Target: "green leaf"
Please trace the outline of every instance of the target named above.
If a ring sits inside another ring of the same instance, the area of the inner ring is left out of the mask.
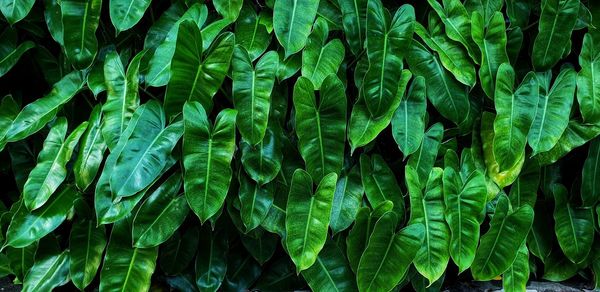
[[[523,166],[525,159],[525,155],[521,156],[519,160],[511,168],[501,171],[500,171],[498,163],[494,154],[494,146],[495,134],[493,130],[493,123],[495,118],[494,114],[487,112],[483,112],[481,119],[481,130],[480,134],[481,138],[483,154],[483,158],[485,165],[486,173],[498,187],[503,188],[512,184],[517,178]],[[494,193],[495,198],[496,193]]]
[[[390,291],[402,280],[416,255],[423,240],[425,233],[423,224],[411,224],[395,233],[397,219],[393,212],[387,212],[381,216],[375,225],[372,233],[369,238],[368,244],[362,256],[358,267],[357,280],[360,291]]]
[[[17,46],[17,34],[15,30],[11,28],[6,28],[0,36],[0,77],[4,75],[10,71],[18,62],[23,54],[36,46],[34,43],[30,41],[23,42]]]
[[[11,26],[18,22],[27,16],[35,3],[35,0],[19,0],[21,1],[13,0],[2,0],[0,3],[0,10]]]
[[[477,12],[482,15],[486,25],[489,25],[495,13],[495,12],[499,12],[502,8],[504,4],[504,0],[467,0],[464,4],[466,10],[470,13]]]
[[[217,291],[226,275],[227,269],[227,260],[228,241],[225,233],[218,231],[213,231],[211,232],[204,228],[204,232],[200,239],[200,243],[198,247],[198,254],[196,258],[195,268],[196,274],[196,286],[202,291]]]
[[[358,166],[354,166],[348,171],[342,174],[338,179],[335,190],[330,221],[330,226],[334,234],[342,231],[348,228],[355,220],[363,199],[364,189],[361,179],[360,170]]]
[[[77,94],[84,84],[85,78],[81,72],[74,71],[66,75],[59,81],[55,84],[49,94],[32,102],[24,107],[15,118],[12,123],[6,134],[6,142],[15,142],[26,138],[34,134],[40,130],[50,121],[54,118],[61,107],[72,99],[75,94]],[[5,137],[0,137],[0,149],[2,149],[3,143],[1,139]]]
[[[468,177],[463,179],[457,171],[450,167],[445,167],[443,175],[443,187],[445,207],[445,217],[449,227],[451,236],[450,241],[450,256],[459,269],[459,274],[470,267],[474,259],[480,233],[481,215],[485,208],[487,193],[485,178],[484,174],[477,170],[471,173]]]
[[[319,254],[315,263],[309,268],[301,272],[303,277],[313,291],[355,291],[357,290],[355,278],[349,266],[344,254],[337,244],[332,240],[327,240],[323,249]]]
[[[592,208],[587,208],[573,207],[568,199],[568,190],[562,185],[558,184],[554,184],[551,188],[555,201],[554,217],[556,237],[561,248],[567,258],[574,263],[578,264],[584,261],[591,249],[594,236],[594,218]]]
[[[478,111],[474,104],[469,99],[467,87],[456,80],[442,65],[438,58],[417,41],[413,41],[408,53],[407,60],[410,68],[415,76],[423,76],[427,85],[427,95],[428,99],[441,115],[456,124],[462,131],[470,131]]]
[[[471,28],[472,38],[479,47],[481,51],[481,66],[479,70],[479,76],[483,90],[489,98],[494,99],[494,91],[498,68],[504,63],[509,61],[506,51],[507,38],[504,17],[501,12],[495,12],[486,26],[483,15],[476,12],[471,16]]]
[[[148,291],[150,287],[150,280],[155,268],[158,252],[158,248],[136,248],[131,246],[132,239],[131,234],[131,223],[129,217],[114,223],[104,260],[100,276],[100,290],[105,291]]]
[[[516,259],[508,270],[504,272],[503,277],[503,289],[508,292],[517,291],[521,291],[526,290],[526,286],[528,281],[530,272],[529,263],[529,252],[526,245],[522,245],[519,249]]]
[[[472,60],[477,63],[481,60],[481,54],[475,42],[472,38],[471,27],[471,19],[469,14],[463,5],[460,0],[443,0],[443,6],[436,0],[427,0],[427,1],[445,25],[446,34],[447,34],[449,38],[462,44],[466,49]]]
[[[151,5],[151,0],[109,0],[109,6],[110,18],[112,23],[115,28],[117,33],[127,30],[131,28],[139,22],[144,15],[145,11]]]
[[[378,118],[382,117],[393,103],[398,90],[401,76],[402,60],[410,45],[414,29],[415,13],[412,5],[402,5],[390,21],[390,15],[379,0],[369,0],[367,10],[366,45],[369,67],[364,77],[361,94],[372,117]]]
[[[110,177],[110,184],[113,197],[118,198],[131,196],[139,192],[151,184],[161,174],[161,170],[167,165],[170,158],[171,152],[183,134],[183,121],[173,123],[165,128],[165,117],[161,105],[155,101],[151,101],[146,104],[141,113],[142,117],[136,124],[126,143],[115,162],[114,168]]]
[[[584,121],[591,123],[600,122],[600,62],[597,61],[600,57],[600,49],[597,48],[598,38],[588,32],[584,37],[580,55],[579,56],[579,63],[581,69],[577,77],[577,100],[580,106],[580,111]]]
[[[593,207],[600,199],[600,169],[599,165],[600,159],[600,139],[598,138],[592,140],[588,151],[588,155],[584,163],[582,174],[581,194],[584,207]]]
[[[411,72],[407,69],[403,69],[401,74],[398,91],[393,103],[389,108],[386,114],[379,118],[373,118],[370,114],[363,99],[359,98],[352,108],[349,124],[348,137],[351,148],[351,152],[354,152],[358,147],[362,147],[368,144],[377,138],[378,135],[388,126],[400,104],[408,83],[412,76]]]
[[[517,257],[519,249],[525,240],[533,221],[533,208],[526,204],[520,207],[510,211],[510,204],[506,195],[501,194],[497,202],[494,214],[491,220],[488,232],[481,237],[480,244],[476,252],[471,271],[475,280],[490,280],[503,273],[509,269]]]
[[[433,168],[431,172],[428,176],[427,183],[423,182],[419,183],[417,171],[409,165],[407,165],[405,171],[407,186],[410,195],[411,213],[409,224],[422,224],[424,227],[424,240],[417,252],[414,259],[414,265],[419,273],[429,280],[430,285],[443,276],[445,270],[450,258],[450,230],[444,218],[444,202],[442,186],[442,182],[443,170],[439,168]]]
[[[275,234],[267,232],[263,229],[259,228],[258,229],[254,229],[250,236],[242,235],[241,238],[242,243],[246,249],[259,264],[263,265],[270,260],[273,256],[278,246],[280,237]]]
[[[185,196],[178,194],[181,187],[181,175],[174,174],[174,187],[168,192],[155,192],[146,198],[139,208],[133,220],[132,227],[133,247],[145,248],[157,246],[161,244],[171,237],[183,222],[188,214],[189,210]]]
[[[557,143],[560,137],[567,127],[569,122],[569,114],[574,98],[576,83],[576,72],[571,68],[564,68],[556,78],[551,89],[550,86],[551,72],[547,72],[542,75],[538,75],[538,79],[541,86],[539,97],[537,110],[528,135],[528,142],[533,151],[532,157],[539,153],[551,150]]]
[[[77,157],[74,164],[73,169],[76,185],[78,189],[84,191],[92,184],[97,174],[104,157],[107,146],[101,133],[101,127],[102,115],[101,106],[97,105],[93,109],[88,122],[88,126],[82,137]]]
[[[273,203],[274,197],[274,189],[273,185],[260,185],[249,178],[241,172],[239,175],[240,186],[239,195],[241,210],[241,218],[247,233],[259,226],[267,215]]]
[[[574,149],[583,145],[600,134],[600,127],[594,124],[586,124],[577,118],[569,121],[568,125],[556,144],[552,149],[546,152],[536,155],[535,159],[542,165],[546,165],[554,163]]]
[[[406,157],[418,150],[424,136],[425,127],[426,101],[425,80],[422,76],[418,76],[413,81],[407,93],[400,103],[394,114],[391,122],[392,126],[392,135],[404,157]]]
[[[171,66],[171,77],[165,95],[165,100],[164,105],[167,116],[171,117],[181,112],[183,105],[186,101],[199,101],[209,113],[212,106],[212,98],[221,85],[229,68],[234,48],[234,42],[235,36],[231,33],[224,33],[216,40],[212,49],[203,58],[203,42],[205,42],[196,23],[190,20],[186,20],[180,24],[177,36],[177,42]]]
[[[368,0],[337,0],[342,13],[342,23],[347,42],[353,55],[358,55],[363,49],[366,36],[366,17]]]
[[[421,144],[416,152],[408,160],[407,164],[417,171],[418,176],[417,178],[421,185],[424,186],[429,177],[437,157],[441,142],[443,137],[444,131],[443,125],[440,123],[436,123],[427,130]]]
[[[18,203],[19,207],[14,214],[10,224],[6,233],[6,242],[3,247],[10,246],[18,248],[22,248],[27,246],[38,240],[51,232],[62,224],[66,218],[75,201],[79,196],[78,192],[71,186],[66,186],[53,196],[41,207],[33,211],[28,211],[24,203]]]
[[[231,109],[226,109],[220,112],[213,127],[200,103],[192,102],[184,105],[184,131],[183,144],[184,186],[186,199],[194,212],[203,223],[217,213],[224,203],[231,179],[232,173],[230,164],[235,150],[235,124],[237,112]]]
[[[224,18],[229,19],[233,21],[237,19],[243,4],[243,0],[214,0],[213,4],[218,13],[224,17]]]
[[[536,101],[538,98],[538,85],[536,75],[532,72],[528,73],[519,86],[515,90],[515,73],[512,67],[507,63],[503,63],[498,70],[494,100],[497,113],[494,122],[494,132],[493,151],[499,166],[499,170],[502,171],[509,169],[519,162],[525,154],[525,149],[527,141],[527,135],[535,115],[535,111],[531,110],[537,106]]]
[[[305,0],[301,1],[295,0],[282,0],[275,2],[273,9],[273,27],[278,41],[285,50],[285,59],[303,49],[306,44],[311,28],[316,16],[319,4],[319,0]]]
[[[405,215],[404,198],[401,190],[396,179],[395,175],[386,163],[381,155],[377,154],[373,155],[372,158],[364,154],[360,156],[360,168],[362,183],[368,200],[371,206],[375,207],[386,201],[391,201],[393,204],[393,210],[400,221],[403,221]]]
[[[275,129],[267,128],[263,139],[256,146],[252,146],[247,142],[243,140],[240,143],[242,153],[241,160],[244,170],[249,176],[251,178],[261,186],[274,180],[280,171],[283,158],[281,135],[281,129]]]
[[[537,162],[533,160],[527,160],[516,181],[512,184],[509,195],[508,195],[512,205],[515,207],[519,207],[524,204],[535,205],[537,198],[537,192],[539,188],[540,178],[540,168]]]
[[[26,275],[34,263],[34,258],[36,250],[38,246],[38,242],[37,241],[25,247],[21,248],[14,248],[9,246],[5,248],[5,252],[7,257],[9,261],[9,265],[12,271],[15,276],[14,283],[22,283]]]
[[[570,41],[571,35],[577,20],[577,16],[579,12],[580,0],[543,0],[541,4],[542,9],[538,26],[538,34],[533,45],[532,58],[533,65],[537,71],[541,71],[549,69],[555,65],[561,58]]]
[[[95,35],[99,22],[102,5],[102,0],[93,0],[89,1],[85,0],[61,0],[60,5],[64,34],[63,44],[68,58],[76,69],[84,69],[90,67],[98,51],[98,41]]]
[[[74,284],[78,289],[83,290],[92,282],[96,275],[102,259],[102,255],[107,243],[105,227],[101,225],[96,228],[94,220],[79,220],[72,227],[69,239],[70,257],[69,274]]]
[[[23,291],[50,291],[59,286],[66,284],[69,280],[69,264],[70,258],[68,249],[59,254],[46,256],[41,259],[36,261],[27,274],[24,281]]]
[[[340,80],[334,75],[330,75],[324,81],[317,100],[311,80],[304,77],[299,77],[294,87],[293,98],[295,113],[296,132],[298,136],[298,148],[306,164],[306,168],[315,181],[319,181],[330,172],[340,173],[342,168],[346,127],[346,100],[344,87]]]
[[[127,126],[134,112],[138,107],[140,103],[138,88],[139,83],[138,78],[138,74],[141,60],[144,53],[137,54],[131,62],[126,72],[125,72],[121,59],[117,53],[113,51],[107,55],[104,64],[104,76],[107,89],[107,100],[102,107],[104,121],[102,127],[102,134],[105,141],[111,151],[114,151],[116,145],[123,132]]]
[[[316,90],[320,88],[323,82],[326,77],[331,74],[335,74],[338,70],[344,58],[345,52],[344,46],[339,39],[335,39],[328,42],[329,28],[327,22],[322,18],[318,18],[313,27],[313,31],[309,37],[305,48],[302,52],[302,61],[301,74],[312,82]]]
[[[317,189],[313,192],[313,181],[308,172],[299,169],[294,172],[291,184],[288,198],[285,224],[286,226],[286,234],[285,243],[288,252],[292,260],[296,266],[298,272],[305,270],[314,264],[319,253],[325,244],[326,239],[337,178],[336,173],[331,173],[325,176],[318,185]]]
[[[171,75],[171,64],[176,48],[176,43],[179,27],[181,23],[187,20],[190,20],[196,23],[199,28],[203,25],[208,15],[208,11],[205,5],[197,4],[193,5],[180,17],[171,25],[163,41],[157,46],[155,51],[148,63],[148,71],[146,75],[146,84],[156,87],[168,85],[167,84]]]
[[[415,32],[423,41],[427,46],[438,54],[441,62],[444,67],[453,74],[456,79],[460,82],[471,87],[475,86],[476,78],[475,69],[470,58],[462,45],[450,39],[443,31],[443,24],[436,14],[430,13],[429,16],[429,33],[421,23],[415,23]]]
[[[37,159],[37,163],[35,167],[30,173],[23,190],[23,200],[25,207],[30,210],[34,210],[39,208],[45,204],[52,195],[59,187],[67,177],[66,163],[70,160],[75,147],[87,126],[87,121],[78,126],[65,140],[67,129],[67,120],[60,117],[50,131],[44,142],[44,146]]]
[[[246,49],[240,46],[236,46],[234,53],[232,64],[232,74],[233,84],[232,89],[234,105],[239,115],[238,129],[243,139],[253,146],[259,143],[263,140],[267,126],[271,101],[271,94],[275,81],[275,74],[278,66],[279,58],[275,51],[270,51],[263,55],[254,67]]]
[[[554,228],[547,228],[553,224],[552,210],[548,210],[545,201],[537,200],[535,207],[535,214],[533,224],[530,232],[527,238],[527,245],[531,253],[537,257],[543,262],[547,260],[551,254],[555,240]]]
[[[235,30],[236,44],[246,49],[251,60],[254,61],[266,51],[271,41],[271,33],[263,22],[265,18],[264,14],[257,15],[257,14],[253,6],[246,2],[240,12],[238,19],[235,24]]]

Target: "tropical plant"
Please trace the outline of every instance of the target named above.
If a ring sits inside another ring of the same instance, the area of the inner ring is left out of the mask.
[[[461,281],[500,281],[506,291],[524,291],[528,281],[563,281],[574,278],[600,290],[600,2],[595,0],[195,0],[0,0],[0,93],[0,177],[4,189],[0,202],[0,277],[8,277],[26,291],[50,291],[56,288],[109,291],[177,290],[182,291],[288,291],[292,290],[345,291],[439,290]]]

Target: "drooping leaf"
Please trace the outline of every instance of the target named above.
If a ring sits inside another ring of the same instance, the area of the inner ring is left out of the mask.
[[[237,114],[235,110],[228,109],[221,111],[212,126],[201,104],[197,102],[191,102],[184,105],[184,131],[183,144],[184,186],[186,198],[192,210],[200,219],[203,223],[217,213],[224,203],[231,179],[232,171],[230,166],[235,148],[235,123]]]
[[[13,0],[4,0],[0,2],[0,10],[11,26],[18,22],[27,16],[32,8],[36,1],[34,0],[19,0],[21,1]]]
[[[356,281],[346,259],[344,254],[333,240],[327,240],[323,249],[317,258],[316,262],[309,268],[301,272],[303,277],[313,291],[357,291]]]
[[[6,28],[0,36],[0,77],[7,73],[15,66],[22,56],[24,54],[31,49],[35,47],[34,43],[30,41],[25,41],[21,43],[17,46],[17,35],[16,30],[10,28]]]
[[[296,114],[295,120],[298,139],[298,147],[305,162],[307,171],[315,181],[319,181],[330,172],[340,173],[342,167],[346,126],[346,100],[343,83],[334,75],[330,75],[325,80],[319,92],[319,98],[315,97],[314,87],[311,81],[304,77],[299,77],[294,87],[293,101]]]
[[[495,118],[494,114],[488,112],[484,112],[481,118],[481,129],[480,133],[482,145],[483,158],[487,172],[487,175],[498,187],[503,188],[513,183],[517,178],[523,166],[525,159],[525,155],[521,156],[519,160],[510,168],[505,170],[500,171],[499,165],[494,154],[494,147],[495,135],[493,127],[493,123]]]
[[[82,137],[78,153],[73,169],[76,185],[82,191],[87,189],[93,182],[97,174],[104,157],[104,153],[107,147],[101,132],[102,111],[100,106],[95,106],[88,121],[88,125],[86,130]]]
[[[360,171],[362,183],[368,200],[371,206],[375,207],[386,201],[389,201],[393,203],[393,209],[399,221],[403,221],[405,216],[404,197],[394,174],[384,160],[382,156],[378,155],[373,155],[371,158],[363,154],[360,158]]]
[[[285,226],[286,224],[286,236],[285,243],[288,252],[292,260],[296,266],[298,272],[305,270],[314,264],[317,259],[319,253],[325,244],[326,239],[337,178],[336,173],[331,173],[323,177],[313,194],[313,180],[308,172],[299,169],[295,171],[292,180],[287,204]]]
[[[580,55],[579,56],[579,63],[581,69],[577,77],[577,100],[580,106],[580,111],[584,121],[589,123],[593,123],[600,120],[600,62],[597,61],[600,56],[600,51],[597,47],[598,39],[594,34],[587,33],[584,37]]]

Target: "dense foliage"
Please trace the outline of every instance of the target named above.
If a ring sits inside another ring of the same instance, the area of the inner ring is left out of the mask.
[[[600,137],[600,46],[600,3],[595,0],[438,0],[391,1],[373,0],[43,0],[0,0],[0,85],[0,178],[3,183],[0,210],[0,275],[23,285],[24,291],[49,291],[58,287],[111,291],[180,290],[222,291],[259,290],[372,291],[441,289],[458,281],[501,280],[506,291],[523,291],[529,279],[559,281],[576,278],[600,289]]]

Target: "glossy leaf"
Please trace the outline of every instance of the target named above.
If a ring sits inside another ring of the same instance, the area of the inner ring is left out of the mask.
[[[424,186],[431,172],[437,157],[443,135],[443,125],[440,123],[436,123],[428,129],[417,151],[408,160],[407,164],[417,171],[418,176],[417,178],[421,185]]]
[[[392,131],[393,137],[405,158],[416,151],[423,140],[425,128],[426,101],[425,80],[423,77],[419,76],[413,80],[413,81],[407,93],[403,98],[395,112],[391,122],[392,126]]]
[[[74,284],[78,289],[83,290],[92,282],[95,277],[101,262],[103,253],[107,243],[105,227],[101,225],[96,228],[94,220],[81,220],[72,226],[69,241],[70,254],[69,275]]]
[[[241,218],[247,233],[260,225],[267,215],[273,203],[274,197],[274,190],[273,185],[265,185],[261,186],[250,179],[244,174],[240,173],[239,177],[240,183],[239,195],[241,210]]]
[[[139,22],[144,15],[146,9],[150,6],[151,2],[150,0],[109,0],[109,6],[110,18],[113,25],[118,33],[127,30],[131,28]]]
[[[567,127],[569,119],[569,110],[572,106],[575,92],[576,80],[576,74],[573,69],[567,68],[562,70],[555,80],[550,89],[550,83],[551,73],[549,72],[537,77],[541,86],[537,110],[528,135],[528,142],[533,150],[533,155],[542,152],[549,151],[558,141],[560,137]]]
[[[298,147],[305,162],[307,170],[315,181],[319,181],[331,172],[340,173],[342,167],[346,126],[346,101],[343,84],[335,75],[331,75],[325,79],[319,94],[319,98],[315,97],[314,87],[311,81],[304,77],[300,77],[294,87],[293,100],[296,113],[296,132],[298,136]]]
[[[579,62],[581,69],[577,77],[577,100],[580,106],[581,115],[586,122],[590,123],[597,122],[600,118],[600,66],[597,60],[600,56],[600,52],[597,48],[598,37],[592,34],[588,33],[584,37],[580,55],[579,56]]]
[[[494,99],[494,95],[495,83],[498,69],[500,65],[508,61],[506,50],[507,39],[504,18],[502,13],[495,12],[486,26],[484,16],[475,11],[471,18],[471,32],[473,39],[480,48],[482,58],[479,72],[479,76],[482,88],[488,97]]]
[[[19,1],[15,0],[4,0],[0,2],[0,10],[11,26],[18,22],[27,16],[35,3],[35,0],[23,0]]]
[[[588,155],[584,163],[582,174],[581,197],[582,195],[583,206],[590,207],[600,200],[600,169],[599,165],[600,159],[600,139],[597,138],[592,140],[588,151]]]
[[[235,20],[238,16],[242,7],[243,3],[243,0],[215,0],[214,3],[215,8],[219,14],[221,14],[224,18],[231,19]]]
[[[281,130],[275,129],[267,128],[263,139],[256,146],[252,146],[244,140],[240,143],[242,154],[241,160],[244,170],[249,176],[251,178],[261,186],[274,180],[281,170],[283,157],[281,136]]]
[[[158,252],[158,248],[136,248],[131,246],[131,223],[129,218],[116,222],[113,227],[108,245],[106,251],[100,276],[100,290],[107,291],[148,291],[150,287],[150,280],[155,268]]]
[[[3,246],[11,246],[17,248],[25,247],[45,236],[61,225],[66,218],[75,201],[80,196],[73,186],[66,186],[53,196],[41,207],[33,211],[29,212],[23,202],[19,203],[19,207],[14,214],[10,224],[6,233],[6,242]]]
[[[254,67],[247,51],[242,46],[236,46],[233,57],[232,65],[232,69],[233,89],[232,87],[234,105],[239,115],[238,129],[243,139],[253,146],[261,142],[265,134],[269,117],[269,113],[271,102],[271,94],[275,80],[275,73],[278,66],[279,57],[275,51],[271,51],[263,55]]]
[[[41,259],[37,260],[25,277],[23,288],[23,291],[49,291],[59,286],[61,286],[67,283],[69,279],[69,252],[68,250],[56,255],[46,256]]]
[[[351,170],[341,175],[338,179],[335,190],[330,221],[330,226],[334,234],[342,231],[349,227],[354,222],[362,202],[364,192],[364,188],[361,180],[360,169],[358,166],[353,166]]]
[[[533,221],[533,208],[528,205],[524,205],[511,211],[509,201],[506,196],[501,194],[498,200],[493,217],[490,223],[490,229],[481,238],[480,244],[476,252],[471,271],[475,280],[489,280],[503,273],[510,268],[518,254],[519,248],[524,242]]]
[[[305,48],[302,52],[302,61],[301,74],[312,82],[316,90],[320,88],[323,82],[326,77],[331,74],[335,74],[338,70],[344,58],[345,50],[342,42],[338,39],[334,39],[328,42],[327,41],[329,33],[329,27],[326,21],[322,18],[318,18],[313,27],[313,30],[309,37]]]
[[[531,110],[537,106],[538,94],[538,85],[536,76],[532,73],[527,74],[519,86],[515,90],[515,73],[512,67],[507,63],[503,63],[498,70],[494,100],[497,113],[494,122],[494,132],[493,151],[498,163],[500,172],[509,169],[519,162],[524,155],[528,132],[536,112]]]
[[[88,121],[88,125],[86,130],[82,137],[78,153],[73,169],[76,185],[81,190],[85,190],[91,185],[97,175],[99,169],[104,157],[107,146],[101,132],[101,128],[102,114],[100,105],[93,108]]]
[[[354,276],[343,253],[333,240],[328,240],[325,245],[322,251],[317,258],[316,262],[309,268],[301,272],[302,276],[306,281],[311,289],[315,291],[357,291],[356,283]]]
[[[184,168],[184,182],[185,196],[193,212],[204,222],[217,213],[224,203],[231,179],[232,171],[230,166],[235,148],[235,129],[236,111],[230,109],[222,110],[216,119],[213,127],[200,103],[192,102],[184,105],[184,126],[183,149],[184,158],[183,162]]]
[[[342,22],[347,42],[353,54],[358,55],[363,49],[366,36],[366,22],[367,6],[368,0],[337,0],[342,13]]]
[[[503,277],[503,289],[506,291],[521,291],[526,290],[526,286],[528,281],[530,272],[529,263],[529,252],[526,246],[522,245],[519,249],[516,259],[508,270],[504,272]]]
[[[567,189],[563,186],[555,183],[551,188],[555,200],[554,219],[556,236],[561,249],[569,260],[577,264],[585,260],[591,248],[594,236],[594,222],[593,210],[590,208],[581,208],[573,207],[568,200],[568,194]]]
[[[275,2],[273,9],[273,27],[278,41],[285,50],[285,59],[303,49],[306,44],[311,28],[316,16],[319,4],[319,0],[307,0],[303,1],[291,0],[282,0]]]
[[[563,55],[563,53],[567,46],[572,32],[576,22],[580,4],[580,0],[544,0],[542,3],[542,9],[538,26],[538,34],[533,45],[532,58],[533,64],[537,71],[541,71],[546,70],[554,66]]]
[[[404,5],[399,8],[392,19],[387,11],[379,0],[369,0],[367,10],[366,45],[369,67],[366,73],[361,90],[367,108],[373,117],[377,118],[382,117],[392,104],[398,90],[401,75],[399,69],[403,67],[402,63],[403,55],[410,45],[414,29],[415,15],[413,7],[409,5]]]
[[[252,5],[246,4],[242,8],[235,26],[236,43],[246,49],[251,60],[254,61],[267,50],[267,48],[271,41],[271,34],[267,27],[263,22],[266,16],[257,14]]]
[[[177,232],[171,237],[160,247],[159,262],[161,270],[170,275],[177,274],[185,270],[193,259],[198,247],[199,239],[199,228],[189,228],[181,235]]]
[[[375,207],[386,201],[389,201],[393,203],[393,209],[400,222],[403,221],[405,211],[403,194],[392,171],[380,155],[376,155],[369,157],[366,155],[361,155],[360,160],[360,172],[363,186],[368,200],[371,206]]]
[[[89,67],[93,62],[98,50],[98,41],[95,35],[99,22],[102,5],[102,0],[68,0],[60,2],[60,10],[62,14],[63,32],[64,35],[63,40],[66,53],[68,58],[74,65],[78,69],[84,69]]]
[[[402,280],[419,249],[424,237],[424,228],[422,224],[412,224],[404,228],[396,233],[396,220],[394,212],[387,212],[376,223],[372,233],[369,238],[368,244],[362,256],[358,267],[357,278],[358,286],[360,291],[388,291],[395,287]]]
[[[317,259],[319,253],[325,244],[326,239],[337,178],[336,173],[331,173],[327,175],[322,179],[313,194],[313,181],[308,173],[303,170],[296,170],[293,176],[287,203],[285,224],[286,226],[286,236],[285,243],[288,252],[292,260],[296,266],[298,272],[305,270],[314,264]]]

